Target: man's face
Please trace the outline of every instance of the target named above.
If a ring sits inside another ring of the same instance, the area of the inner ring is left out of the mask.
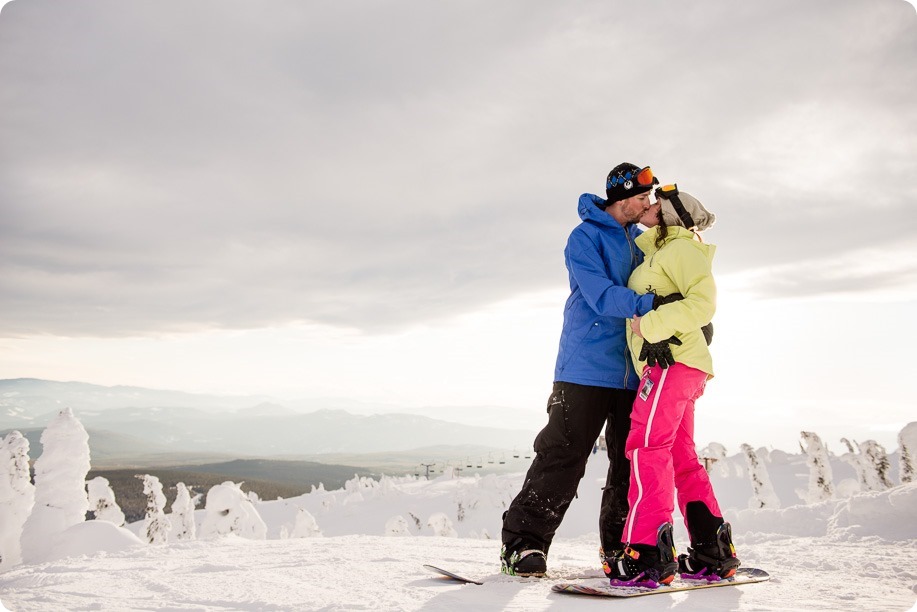
[[[627,223],[634,223],[639,221],[651,206],[650,192],[636,195],[621,201],[620,206],[621,215]]]
[[[648,228],[654,227],[659,224],[660,203],[657,201],[651,205],[641,217],[639,220],[640,224]]]

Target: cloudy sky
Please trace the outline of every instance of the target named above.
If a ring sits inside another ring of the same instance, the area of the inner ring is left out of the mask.
[[[550,387],[567,281],[562,252],[582,192],[602,193],[606,172],[621,160],[651,166],[664,182],[676,182],[719,215],[706,240],[717,244],[716,376],[699,408],[698,440],[794,448],[801,428],[821,431],[830,444],[840,436],[877,439],[893,448],[899,427],[917,418],[917,385],[909,371],[917,335],[917,241],[911,232],[917,218],[917,11],[905,0],[813,0],[661,2],[575,1],[318,2],[14,0],[0,10],[0,378],[33,377],[221,393],[258,393],[329,403],[359,402],[364,410],[407,409],[454,420],[485,406],[496,423],[540,428]]]

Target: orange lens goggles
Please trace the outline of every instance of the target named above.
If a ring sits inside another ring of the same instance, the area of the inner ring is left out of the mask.
[[[649,187],[660,182],[653,175],[652,169],[648,166],[639,170],[628,170],[623,173],[609,174],[606,186],[607,190],[613,188],[620,184],[627,190],[633,189],[634,185],[645,187]]]
[[[655,178],[652,171],[649,166],[644,168],[637,173],[635,178],[638,185],[645,186],[652,186],[653,184],[658,183],[658,179]]]

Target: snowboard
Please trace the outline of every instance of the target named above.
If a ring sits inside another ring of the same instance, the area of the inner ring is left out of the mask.
[[[463,583],[468,583],[482,585],[483,583],[454,573],[450,571],[428,564],[424,564],[423,567],[440,575]]]
[[[704,580],[689,580],[677,579],[670,585],[664,585],[657,588],[610,586],[606,580],[596,581],[592,584],[580,583],[560,583],[552,586],[553,592],[593,596],[625,598],[645,596],[731,586],[736,586],[767,581],[771,578],[765,570],[754,568],[739,568],[733,577],[715,582],[708,582]]]
[[[442,568],[428,564],[423,564],[423,567],[443,577],[464,583],[480,585],[484,584],[484,582],[476,580],[463,576]],[[573,580],[582,580],[595,578],[597,573],[600,577],[602,574],[601,570],[590,574],[574,576],[564,576],[562,579],[566,581]],[[510,579],[515,577],[502,574],[495,574],[501,579]],[[551,580],[550,576],[544,578],[540,578],[531,577],[532,580]],[[524,580],[527,577],[517,577]],[[554,578],[555,581],[561,578]]]

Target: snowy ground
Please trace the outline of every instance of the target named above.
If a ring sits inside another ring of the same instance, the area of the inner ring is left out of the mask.
[[[354,480],[343,490],[314,492],[299,498],[255,503],[268,528],[267,540],[251,540],[234,536],[153,546],[135,544],[100,553],[85,543],[71,546],[68,557],[17,566],[0,575],[0,601],[12,611],[103,610],[129,611],[228,610],[591,610],[613,605],[633,610],[911,610],[917,598],[917,484],[807,506],[792,498],[794,486],[805,488],[806,470],[802,456],[777,455],[771,461],[771,475],[783,509],[747,510],[749,486],[738,457],[722,462],[723,470],[714,470],[714,482],[736,532],[737,549],[744,565],[766,568],[774,578],[768,583],[620,601],[550,593],[553,581],[587,575],[600,582],[595,527],[601,476],[607,463],[596,454],[549,556],[549,579],[517,579],[498,574],[500,514],[520,484],[522,475],[423,479]],[[292,533],[300,507],[313,515],[324,537],[281,539],[282,532]],[[436,577],[421,567],[428,562],[484,581],[484,585],[463,585]],[[407,530],[400,537],[383,536],[394,515],[406,518]],[[447,515],[459,537],[436,536],[433,529],[449,529],[435,518]],[[686,542],[683,527],[675,532],[680,547]],[[844,478],[843,467],[836,465],[835,477]]]
[[[437,537],[408,538],[356,535],[313,539],[251,541],[231,536],[218,542],[198,542],[69,560],[12,570],[0,580],[4,603],[12,610],[420,610],[432,611],[473,610],[591,610],[610,605],[610,601],[550,593],[551,580],[509,578],[496,573],[497,542]],[[617,602],[631,610],[909,610],[914,605],[917,555],[914,544],[876,545],[826,542],[823,538],[778,538],[768,537],[739,538],[738,545],[748,563],[767,567],[774,577],[770,583]],[[557,541],[551,555],[552,579],[570,578],[583,574],[599,575],[592,535]],[[420,566],[428,561],[483,580],[484,586],[462,585],[435,577]]]

